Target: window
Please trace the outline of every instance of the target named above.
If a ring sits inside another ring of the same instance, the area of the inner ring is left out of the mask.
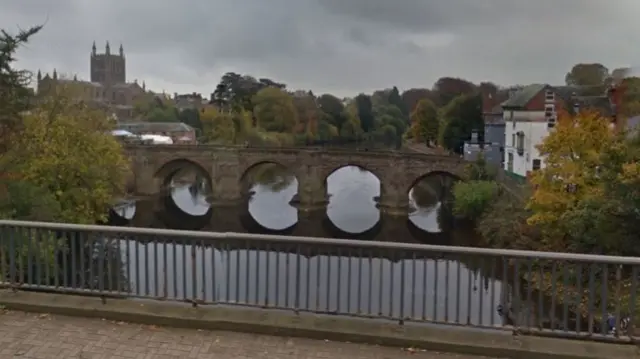
[[[546,90],[545,93],[545,100],[548,101],[555,101],[555,96],[554,92],[550,90]]]
[[[513,147],[517,146],[516,145],[516,135],[514,134],[512,134],[511,145]]]
[[[524,153],[524,133],[521,131],[520,130],[517,134],[516,149],[519,155],[523,155]]]
[[[532,162],[532,169],[535,170],[539,170],[541,167],[541,160],[539,159],[534,159]]]

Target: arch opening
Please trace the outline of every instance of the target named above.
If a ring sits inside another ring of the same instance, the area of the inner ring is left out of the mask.
[[[255,222],[266,229],[272,231],[281,231],[290,230],[298,221],[298,210],[289,203],[298,194],[298,181],[294,173],[288,168],[280,163],[269,161],[264,161],[251,165],[242,173],[240,187],[243,195],[247,200],[248,212]]]
[[[339,167],[330,172],[325,179],[329,202],[327,208],[327,216],[333,225],[341,231],[354,235],[368,232],[374,228],[381,220],[380,210],[376,206],[376,200],[380,195],[380,178],[364,166],[356,164],[348,164]]]
[[[453,185],[461,179],[452,173],[441,171],[433,171],[416,178],[408,190],[409,201],[411,209],[409,220],[418,228],[424,231],[432,233],[437,233],[446,232],[452,229],[453,213],[452,215],[453,199]]]
[[[212,181],[207,170],[197,163],[187,159],[178,159],[169,162],[164,165],[156,173],[156,178],[161,179],[161,194],[170,198],[175,207],[184,213],[191,216],[206,216],[212,208],[208,200],[212,187]]]

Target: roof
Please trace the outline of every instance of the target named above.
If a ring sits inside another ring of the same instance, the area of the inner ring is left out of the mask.
[[[544,84],[533,84],[524,87],[518,91],[509,99],[502,103],[502,108],[521,108],[526,106],[539,92],[548,87],[548,85]]]
[[[574,96],[572,98],[574,105],[578,104],[579,108],[585,108],[599,111],[601,116],[608,117],[613,116],[613,110],[610,99],[606,96]]]

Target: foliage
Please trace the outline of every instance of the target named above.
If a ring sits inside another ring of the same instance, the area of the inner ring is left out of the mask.
[[[134,106],[134,115],[143,120],[150,122],[179,122],[179,113],[174,104],[169,99],[159,95],[146,94],[137,100]]]
[[[360,121],[361,127],[364,132],[369,132],[373,130],[375,120],[373,112],[373,105],[370,97],[364,94],[359,94],[355,99],[355,104],[357,111],[357,115]]]
[[[411,114],[411,129],[413,138],[424,143],[429,147],[436,144],[440,125],[437,110],[433,102],[427,99],[421,99],[418,103],[415,109]]]
[[[498,192],[498,187],[497,182],[477,180],[464,182],[460,181],[455,184],[453,190],[455,202],[454,201],[453,213],[458,216],[474,221],[480,217],[492,203]]]
[[[291,96],[279,88],[268,87],[261,90],[253,97],[252,102],[254,108],[253,113],[256,119],[258,126],[268,132],[275,132],[292,133],[298,122],[298,113],[294,104]]]
[[[39,32],[43,26],[36,26],[28,29],[19,31],[17,34],[13,35],[4,30],[0,30],[0,153],[8,147],[7,136],[14,131],[19,129],[21,124],[20,115],[25,111],[29,109],[32,97],[32,93],[28,87],[31,79],[31,73],[25,70],[17,69],[13,67],[15,60],[15,54],[18,49],[29,41],[31,37]]]
[[[414,112],[415,108],[420,101],[424,99],[433,101],[434,95],[431,90],[423,88],[413,88],[407,90],[402,93],[401,97],[406,108],[409,113]]]
[[[477,221],[477,230],[481,235],[485,245],[492,248],[505,248],[527,250],[543,250],[537,245],[541,243],[539,230],[534,226],[528,224],[527,219],[531,214],[530,210],[525,209],[524,204],[520,201],[511,196],[505,195],[499,195],[484,212]]]
[[[436,104],[440,107],[446,106],[453,100],[463,95],[469,95],[475,92],[475,85],[472,83],[463,79],[450,77],[442,77],[436,81],[433,87],[433,91],[437,93]]]
[[[541,156],[545,158],[545,167],[532,175],[531,182],[535,189],[528,206],[534,213],[529,220],[529,224],[534,224],[539,226],[552,237],[560,235],[551,233],[561,231],[562,217],[569,211],[573,210],[581,200],[586,200],[603,195],[602,178],[599,172],[602,168],[603,162],[602,154],[612,148],[617,142],[616,134],[609,127],[610,121],[595,112],[583,112],[574,117],[567,115],[561,115],[554,131],[547,136],[538,148]]]
[[[441,146],[455,153],[461,154],[463,149],[464,142],[470,140],[472,132],[475,130],[479,132],[481,142],[483,140],[484,126],[482,115],[482,103],[480,96],[473,94],[471,95],[462,95],[455,98],[446,106],[442,110],[442,122],[439,137],[439,142]]]
[[[240,110],[249,111],[253,111],[253,97],[261,90],[265,88],[274,88],[283,90],[287,87],[285,85],[266,78],[262,78],[258,80],[251,76],[238,74],[233,72],[228,72],[222,76],[221,80],[212,95],[212,104],[227,110],[240,111]]]
[[[72,89],[67,89],[60,87],[49,97],[45,98],[41,104],[23,117],[23,130],[17,135],[12,136],[12,147],[5,154],[0,162],[1,172],[18,174],[19,180],[38,188],[46,190],[48,195],[42,194],[42,201],[53,196],[59,207],[59,215],[54,219],[72,223],[92,224],[106,219],[108,209],[114,198],[123,193],[128,170],[128,161],[116,139],[109,133],[113,125],[105,113],[88,108],[84,103],[74,100]],[[35,189],[27,187],[24,191],[32,196],[36,194]],[[19,206],[15,208],[20,213]]]
[[[603,65],[599,63],[580,63],[573,66],[571,70],[566,74],[565,79],[566,84],[570,86],[579,86],[583,87],[583,95],[602,95],[611,77],[610,78],[609,70]]]
[[[490,168],[484,156],[480,155],[476,160],[470,163],[465,166],[465,171],[464,175],[465,179],[470,180],[490,181],[496,179],[496,171],[494,168]]]
[[[197,109],[193,108],[188,108],[179,112],[178,117],[178,121],[186,124],[190,126],[198,131],[202,131],[202,124],[200,118],[200,113]]]

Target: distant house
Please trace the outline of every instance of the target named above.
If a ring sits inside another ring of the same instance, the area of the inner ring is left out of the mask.
[[[603,116],[610,116],[612,112],[611,100],[606,93],[600,96],[581,96],[581,87],[557,86],[552,86],[545,84],[535,84],[526,86],[514,94],[506,101],[502,105],[505,128],[505,149],[506,159],[503,169],[518,176],[525,177],[531,171],[544,167],[544,160],[536,148],[556,126],[559,111],[563,110],[571,113],[575,113],[584,108],[594,109],[601,112]]]
[[[473,132],[471,140],[466,142],[464,146],[464,158],[471,161],[476,160],[481,153],[488,163],[501,167],[504,160],[504,149],[505,127],[501,103],[503,99],[496,93],[487,93],[482,95],[482,108],[484,124],[484,135],[482,143],[479,141],[477,132]]]
[[[158,135],[167,136],[171,138],[174,144],[197,144],[197,134],[195,129],[188,125],[180,122],[130,122],[128,123],[118,123],[117,127],[119,129],[128,131],[137,135]]]

